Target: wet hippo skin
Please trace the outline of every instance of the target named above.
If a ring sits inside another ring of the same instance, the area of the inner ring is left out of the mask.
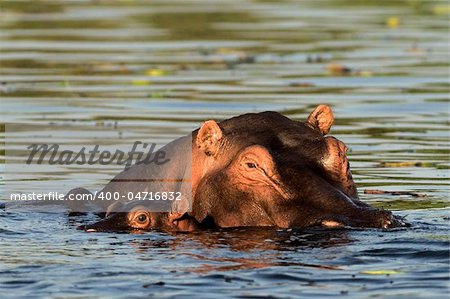
[[[321,105],[316,107],[305,122],[294,121],[276,112],[250,113],[231,118],[218,123],[212,120],[207,121],[190,135],[175,140],[177,148],[191,146],[192,172],[191,176],[192,200],[190,209],[156,213],[145,207],[134,202],[117,204],[119,208],[107,213],[106,218],[92,225],[84,226],[88,230],[143,229],[158,228],[174,230],[191,230],[203,227],[275,226],[283,228],[296,227],[302,228],[314,226],[335,227],[349,226],[354,227],[389,228],[406,225],[403,221],[388,211],[375,208],[359,200],[346,154],[347,148],[343,142],[328,135],[334,120],[330,106]],[[103,190],[126,192],[130,187],[123,178],[148,177],[153,172],[150,165],[136,165],[115,177]],[[178,157],[163,167],[166,172],[172,174],[181,174],[185,168],[186,157]],[[78,188],[70,192],[89,192],[84,189]],[[175,151],[171,156],[183,156]]]

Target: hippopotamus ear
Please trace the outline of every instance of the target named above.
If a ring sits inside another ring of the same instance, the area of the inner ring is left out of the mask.
[[[217,152],[219,146],[218,142],[222,137],[222,131],[217,123],[213,120],[208,120],[202,125],[197,134],[196,143],[198,147],[205,152],[205,154],[214,156]]]
[[[326,105],[319,105],[309,116],[307,120],[307,123],[319,131],[323,135],[324,135],[328,134],[333,123],[334,119],[334,117],[332,111],[330,107]]]

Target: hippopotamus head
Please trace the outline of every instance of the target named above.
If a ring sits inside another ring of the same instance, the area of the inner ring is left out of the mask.
[[[105,218],[93,224],[80,226],[79,229],[82,229],[88,232],[109,231],[129,231],[150,230],[155,228],[172,231],[191,231],[197,228],[197,222],[193,219],[184,214],[185,217],[180,217],[180,215],[167,212],[153,212],[151,206],[149,206],[139,202],[131,202],[124,204],[117,201],[114,205],[109,207],[109,211],[106,212]]]
[[[331,136],[327,136],[334,121],[331,109],[325,105],[319,105],[309,116],[305,122],[294,121],[276,112],[265,112],[238,116],[218,123],[212,120],[206,121],[193,135],[194,150],[193,157],[193,190],[194,198],[190,214],[200,223],[212,222],[219,227],[252,226],[304,227],[313,226],[348,226],[386,228],[399,225],[401,222],[388,211],[373,208],[359,200],[347,157],[347,148],[343,142]]]

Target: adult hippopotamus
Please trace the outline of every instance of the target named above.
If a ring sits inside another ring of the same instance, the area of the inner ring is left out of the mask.
[[[218,122],[209,119],[198,129],[187,136],[177,139],[164,148],[172,157],[171,162],[161,166],[136,165],[116,176],[103,190],[126,193],[133,189],[149,189],[148,182],[154,180],[153,173],[164,174],[164,178],[169,178],[174,182],[169,188],[187,191],[178,183],[189,181],[189,196],[172,205],[168,211],[153,212],[152,208],[135,202],[114,204],[104,220],[84,228],[98,230],[128,227],[146,229],[156,227],[179,230],[189,230],[204,226],[232,227],[247,226],[275,226],[283,228],[297,227],[301,228],[314,226],[337,227],[349,226],[357,227],[387,228],[405,225],[400,218],[393,216],[391,212],[373,207],[359,200],[356,187],[352,177],[346,153],[347,148],[342,141],[328,135],[334,119],[330,106],[320,105],[314,109],[305,122],[294,121],[276,112],[249,113]],[[185,179],[188,166],[192,165],[188,180]],[[136,179],[140,180],[136,187]],[[80,192],[80,188],[72,192]],[[133,186],[128,181],[134,181]]]

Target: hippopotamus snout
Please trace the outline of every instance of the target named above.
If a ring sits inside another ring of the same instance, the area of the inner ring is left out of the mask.
[[[79,226],[78,229],[83,230],[87,232],[111,232],[130,231],[135,229],[129,225],[129,221],[127,215],[129,213],[123,212],[116,212],[101,220],[97,222],[92,224]]]
[[[317,224],[323,227],[333,228],[348,227],[356,227],[379,228],[386,229],[404,227],[408,227],[411,225],[409,223],[405,222],[403,218],[392,214],[392,212],[382,209],[366,208],[360,211],[356,215],[342,216],[338,217],[338,216],[323,217]]]

